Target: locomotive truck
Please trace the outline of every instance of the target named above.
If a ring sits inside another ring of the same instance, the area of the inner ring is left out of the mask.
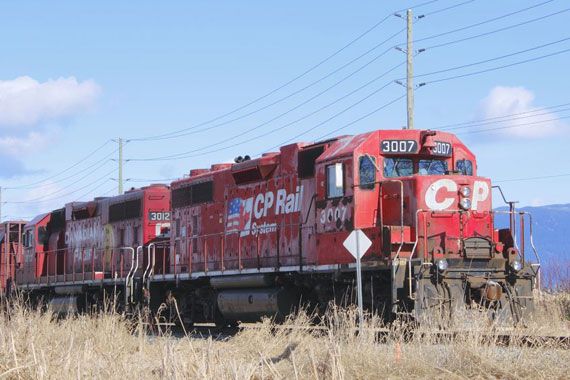
[[[99,305],[105,297],[114,297],[127,309],[143,304],[156,311],[162,303],[175,303],[184,323],[207,322],[231,325],[268,316],[280,320],[301,305],[323,313],[331,303],[349,304],[355,292],[355,260],[341,244],[354,229],[362,230],[373,243],[362,259],[364,307],[389,319],[401,314],[417,318],[434,311],[451,315],[457,306],[487,310],[519,321],[533,311],[533,293],[540,264],[532,240],[524,238],[529,215],[509,210],[510,227],[497,229],[492,204],[491,180],[477,175],[476,157],[454,134],[427,130],[378,130],[352,136],[342,136],[314,143],[293,143],[257,158],[237,157],[234,163],[213,164],[209,169],[192,169],[187,176],[166,186],[155,185],[114,197],[74,204],[36,218],[25,226],[23,262],[15,271],[17,288],[33,297],[43,297],[55,305],[83,309]],[[127,206],[134,195],[143,202],[136,206]],[[528,241],[537,260],[528,260]]]

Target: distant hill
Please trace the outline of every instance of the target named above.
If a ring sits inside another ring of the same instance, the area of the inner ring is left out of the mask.
[[[533,232],[534,242],[540,256],[543,270],[543,282],[546,286],[549,282],[569,281],[570,277],[570,204],[558,204],[533,207],[524,207],[516,210],[529,212],[532,216],[533,220]],[[508,225],[508,217],[501,215],[496,218],[496,225],[503,227]],[[530,244],[527,240],[526,248],[527,250],[527,256],[532,255]],[[507,208],[502,207],[497,210],[506,210]],[[527,239],[528,237],[528,227],[527,229]]]

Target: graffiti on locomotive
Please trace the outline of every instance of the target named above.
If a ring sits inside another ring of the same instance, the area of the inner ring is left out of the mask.
[[[92,249],[100,248],[100,244],[104,239],[104,230],[101,225],[101,221],[99,217],[93,219],[74,222],[71,222],[67,232],[66,233],[66,242],[73,251],[76,260],[90,260],[91,258]]]
[[[295,192],[289,192],[285,189],[270,190],[264,193],[260,193],[248,198],[235,197],[230,200],[227,205],[227,213],[226,224],[227,232],[234,232],[239,231],[241,236],[266,234],[277,231],[277,222],[267,221],[268,217],[274,217],[299,212],[301,209],[303,190],[303,186],[296,186]]]

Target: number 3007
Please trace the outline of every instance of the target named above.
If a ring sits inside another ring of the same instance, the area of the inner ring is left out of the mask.
[[[432,150],[432,154],[444,156],[450,156],[452,152],[452,147],[450,143],[444,142],[436,141],[434,146]]]
[[[417,142],[413,140],[384,140],[381,145],[382,153],[415,153],[417,150]]]

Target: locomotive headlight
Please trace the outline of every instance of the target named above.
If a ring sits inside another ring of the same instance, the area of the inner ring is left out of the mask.
[[[460,201],[460,207],[465,210],[469,210],[471,207],[471,200],[468,198],[462,198]]]
[[[468,197],[471,195],[471,189],[467,186],[465,186],[461,188],[460,192],[462,196],[467,198]]]
[[[441,259],[436,262],[436,264],[437,268],[441,271],[443,272],[443,271],[447,270],[448,266],[448,263],[446,259]]]
[[[520,260],[516,259],[511,264],[512,269],[517,272],[521,270],[523,266]]]

